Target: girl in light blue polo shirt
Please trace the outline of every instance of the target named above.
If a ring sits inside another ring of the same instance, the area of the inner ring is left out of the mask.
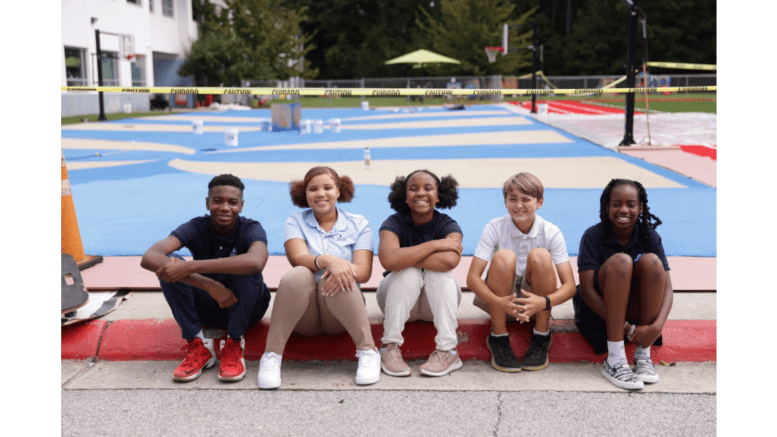
[[[349,202],[354,196],[354,184],[348,176],[340,176],[330,167],[313,167],[303,179],[290,182],[290,192],[293,204],[307,209],[293,213],[286,223],[284,235],[286,256],[293,268],[282,277],[276,294],[265,351],[260,361],[258,384],[261,389],[275,389],[281,385],[280,368],[285,345],[292,332],[308,336],[322,334],[337,334],[347,331],[354,341],[359,359],[356,380],[359,385],[373,384],[380,379],[380,356],[373,340],[364,300],[358,285],[368,281],[371,275],[373,259],[373,240],[368,221],[361,215],[348,213],[337,207],[337,202]]]

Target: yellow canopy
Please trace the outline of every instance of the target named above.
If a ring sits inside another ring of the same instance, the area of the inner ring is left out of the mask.
[[[385,64],[397,64],[401,63],[420,64],[443,63],[449,63],[460,64],[460,61],[423,49],[415,51],[385,62]]]

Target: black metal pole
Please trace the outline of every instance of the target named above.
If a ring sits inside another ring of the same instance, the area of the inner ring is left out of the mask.
[[[632,0],[634,7],[630,9],[628,33],[627,76],[627,88],[635,88],[635,70],[636,50],[637,16],[636,7],[639,0]],[[626,121],[624,138],[618,146],[629,146],[635,143],[633,136],[633,123],[635,95],[632,91],[626,95]]]
[[[536,76],[537,66],[537,28],[536,21],[531,22],[533,26],[532,49],[533,54],[532,63],[532,88],[537,90],[537,80]],[[532,106],[531,113],[537,113],[536,106],[536,94],[532,94]]]
[[[100,31],[96,29],[95,31],[96,41],[96,60],[97,64],[98,84],[101,88],[103,86],[102,63],[102,54],[100,46]],[[104,106],[103,91],[98,91],[99,107],[100,112],[98,119],[100,121],[107,121],[104,110]]]

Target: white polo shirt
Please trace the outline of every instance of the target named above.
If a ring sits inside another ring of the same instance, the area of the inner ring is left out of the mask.
[[[528,234],[523,234],[514,224],[509,214],[489,221],[483,231],[478,245],[473,255],[488,262],[498,250],[507,249],[515,253],[517,257],[516,264],[516,277],[522,277],[525,272],[529,252],[535,248],[545,248],[551,254],[553,261],[556,265],[569,261],[565,240],[559,228],[553,224],[536,215],[533,225]]]

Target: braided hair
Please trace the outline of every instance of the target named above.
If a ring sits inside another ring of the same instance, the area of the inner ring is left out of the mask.
[[[437,184],[438,197],[439,203],[435,206],[438,208],[451,208],[456,205],[458,197],[458,183],[451,174],[440,178],[428,170],[415,170],[405,177],[398,176],[390,186],[391,190],[388,196],[391,208],[398,212],[410,209],[406,202],[407,182],[415,173],[424,172],[432,176]]]
[[[637,189],[639,202],[642,206],[642,212],[638,218],[636,226],[640,226],[642,239],[646,242],[651,240],[650,231],[663,223],[658,217],[650,213],[647,194],[642,184],[637,181],[625,179],[612,179],[605,188],[602,193],[600,199],[600,220],[608,229],[612,227],[608,214],[608,209],[611,197],[612,190],[618,186],[623,185],[631,185]]]

